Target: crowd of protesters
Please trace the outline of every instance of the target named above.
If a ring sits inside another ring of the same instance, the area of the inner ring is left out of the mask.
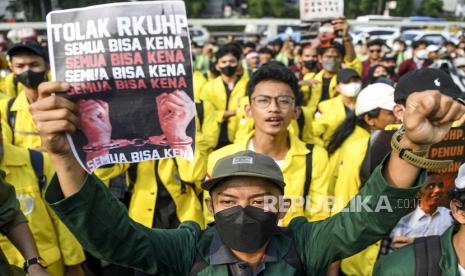
[[[420,237],[440,235],[443,253],[439,270],[445,275],[465,275],[465,248],[461,242],[465,237],[465,166],[456,176],[421,172],[393,153],[380,162],[381,168],[366,171],[367,163],[374,158],[370,152],[372,134],[376,131],[406,129],[411,143],[403,144],[415,153],[441,138],[435,135],[451,125],[461,126],[465,121],[458,99],[464,98],[462,80],[465,76],[465,36],[458,44],[430,45],[425,41],[413,41],[410,47],[399,38],[390,47],[381,39],[368,39],[365,43],[353,44],[346,19],[337,19],[331,23],[336,34],[329,42],[298,43],[290,39],[272,41],[266,45],[233,41],[220,45],[213,39],[204,45],[192,43],[194,100],[196,104],[196,147],[193,161],[177,158],[107,166],[98,169],[92,177],[83,177],[76,162],[65,158],[69,153],[67,142],[58,135],[71,130],[75,107],[62,98],[52,103],[48,94],[68,89],[67,84],[50,82],[49,62],[46,47],[32,31],[9,40],[0,38],[2,75],[0,82],[1,145],[0,230],[5,236],[0,239],[0,275],[119,275],[392,275],[415,275],[415,251],[411,245]],[[237,213],[222,213],[238,206],[265,208],[264,195],[283,195],[288,208],[277,217],[261,217],[251,208]],[[370,199],[368,207],[394,210],[387,213],[350,208],[355,197],[389,196],[388,205]],[[241,196],[254,193],[264,178],[278,186],[244,200]],[[259,216],[264,224],[252,231],[242,226]],[[275,233],[274,223],[294,233],[270,239]],[[391,206],[404,192],[409,200],[402,206]],[[234,162],[244,162],[242,171],[232,171],[229,158]],[[236,184],[249,176],[250,187]],[[252,168],[246,168],[248,161],[259,160]],[[178,228],[178,232],[160,230]]]

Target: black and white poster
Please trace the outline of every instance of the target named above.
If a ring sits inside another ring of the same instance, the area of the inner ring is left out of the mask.
[[[51,67],[53,80],[65,81],[71,85],[71,89],[66,93],[59,93],[77,104],[80,111],[81,127],[76,133],[68,137],[76,157],[84,168],[90,172],[103,165],[118,163],[136,162],[181,156],[192,160],[195,143],[195,105],[193,101],[192,68],[189,33],[184,1],[150,1],[107,4],[83,8],[51,12],[47,17],[47,27]]]

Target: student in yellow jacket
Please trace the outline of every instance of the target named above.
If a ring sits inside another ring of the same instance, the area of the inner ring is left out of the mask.
[[[397,121],[392,111],[395,105],[394,100],[394,88],[384,83],[376,83],[368,86],[360,92],[358,96],[355,111],[355,115],[351,121],[347,121],[338,131],[347,133],[339,139],[344,140],[330,157],[330,167],[333,171],[331,183],[334,183],[334,193],[335,199],[333,207],[332,214],[340,212],[347,204],[360,190],[364,182],[360,177],[363,162],[367,153],[370,137],[370,131],[375,130],[383,130],[386,126],[396,123]],[[341,261],[341,269],[345,275],[353,275],[368,276],[372,274],[379,252],[381,240],[357,254]]]
[[[353,112],[355,106],[356,98],[362,87],[361,77],[354,69],[341,69],[336,76],[337,82],[336,90],[340,95],[322,102],[318,104],[318,109],[313,120],[311,129],[312,131],[312,142],[321,146],[327,147],[330,140],[338,127],[346,118],[348,113]]]
[[[17,44],[10,48],[7,54],[10,58],[12,72],[14,81],[22,85],[22,90],[18,90],[18,94],[11,94],[12,98],[8,100],[2,100],[0,103],[0,108],[3,130],[3,136],[5,141],[14,145],[26,148],[36,149],[41,147],[41,141],[29,111],[29,105],[37,100],[38,96],[38,89],[39,84],[47,80],[47,76],[49,69],[47,54],[41,46],[35,42],[29,42],[25,44]]]
[[[238,151],[252,150],[272,157],[280,167],[288,184],[283,195],[291,197],[292,202],[291,211],[281,220],[281,225],[287,225],[293,217],[305,215],[309,219],[313,221],[324,219],[329,216],[329,209],[324,205],[328,192],[327,152],[319,146],[307,145],[295,136],[289,133],[288,126],[300,113],[300,108],[296,105],[295,101],[299,94],[298,81],[294,74],[286,68],[274,61],[257,70],[249,83],[248,94],[251,102],[246,111],[248,116],[254,118],[255,124],[255,130],[246,139],[213,152],[209,157],[208,164],[208,172],[211,173],[214,165],[218,159]],[[211,216],[207,216],[207,222],[212,222]],[[307,197],[304,201],[303,196]]]
[[[0,169],[5,172],[5,180],[14,186],[23,212],[27,219],[38,248],[39,254],[47,268],[47,271],[53,276],[62,276],[68,273],[75,273],[69,275],[80,275],[84,276],[84,272],[81,266],[85,259],[82,248],[77,240],[67,228],[49,208],[45,203],[42,196],[47,182],[51,180],[54,172],[48,159],[43,157],[42,153],[36,152],[31,153],[28,149],[20,148],[5,142],[3,144],[3,156],[0,162]],[[19,252],[5,237],[0,237],[0,246],[11,264],[22,267],[24,262],[22,255]]]
[[[208,147],[201,137],[201,133],[197,133],[196,142],[196,146],[193,162],[180,158],[146,161],[135,164],[117,164],[109,168],[99,169],[96,174],[107,186],[109,180],[126,173],[127,184],[132,195],[130,200],[128,213],[131,218],[140,223],[148,227],[157,228],[175,228],[181,223],[187,221],[194,221],[203,226],[203,219],[202,206],[197,195],[201,192],[200,184],[206,173],[206,167]]]
[[[322,101],[335,97],[337,93],[336,88],[337,83],[336,79],[336,75],[340,68],[351,68],[361,74],[362,69],[362,65],[356,54],[348,32],[349,27],[347,23],[344,19],[338,19],[333,22],[335,32],[340,31],[342,35],[343,45],[339,44],[337,42],[328,47],[322,47],[318,48],[318,59],[323,68],[319,73],[315,75],[313,85],[311,88],[310,99],[307,104],[313,111],[316,111],[317,105]]]
[[[218,148],[233,142],[237,128],[236,120],[235,119],[237,110],[239,106],[239,99],[246,95],[246,87],[248,79],[248,74],[240,72],[244,71],[240,65],[241,51],[235,44],[225,44],[216,54],[217,60],[216,69],[221,73],[219,77],[209,81],[204,86],[200,98],[203,101],[209,103],[205,107],[205,114],[213,114],[214,122],[220,127],[212,127],[213,129],[205,129],[206,141],[214,141],[215,147]]]

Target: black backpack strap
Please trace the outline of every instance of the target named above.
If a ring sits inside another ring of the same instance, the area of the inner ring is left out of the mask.
[[[314,144],[307,144],[306,146],[309,151],[310,151],[306,156],[306,176],[304,184],[304,194],[303,192],[304,200],[304,208],[306,208],[307,198],[309,191],[312,179],[312,158],[313,154]]]
[[[38,180],[38,184],[40,189],[40,191],[42,191],[46,184],[46,177],[44,174],[44,159],[42,153],[29,149],[29,154],[32,166],[35,174]]]
[[[294,275],[306,275],[305,272],[305,268],[299,257],[297,253],[295,242],[292,231],[290,228],[281,228],[282,233],[289,237],[291,240],[291,244],[288,252],[284,258],[285,261],[290,265],[295,268],[296,271],[295,271]]]
[[[197,274],[208,266],[209,266],[209,264],[196,250],[196,256],[190,272],[189,275],[190,276],[196,276]],[[202,230],[200,233],[198,240],[200,240],[205,230]]]
[[[15,124],[17,112],[15,111],[11,111],[11,108],[14,103],[16,99],[16,97],[12,98],[8,101],[6,115],[7,122],[12,132],[12,140],[11,144],[14,144],[15,140]]]
[[[439,262],[441,257],[441,251],[440,236],[430,236],[428,237],[419,237],[414,240],[415,260],[416,273],[414,274],[417,276],[440,276],[441,274],[439,266]]]
[[[301,140],[303,136],[303,132],[305,123],[305,117],[303,112],[302,111],[300,115],[297,120],[297,121],[299,132],[299,137]]]
[[[179,170],[179,166],[177,162],[176,158],[173,158],[174,163],[179,177],[179,180],[181,184],[181,193],[184,194],[187,192],[187,186],[189,186],[193,188],[195,192],[195,184],[184,181],[181,177]]]
[[[201,128],[203,124],[204,116],[204,108],[203,101],[199,102],[201,103],[195,103],[196,107],[197,115],[199,121],[200,127]]]

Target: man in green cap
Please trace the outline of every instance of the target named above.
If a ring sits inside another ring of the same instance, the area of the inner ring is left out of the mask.
[[[271,158],[247,151],[224,157],[218,161],[209,180],[202,185],[209,190],[213,198],[207,204],[216,219],[216,225],[204,231],[194,222],[185,222],[177,229],[149,229],[131,220],[121,204],[94,175],[87,175],[77,162],[72,153],[65,134],[74,132],[79,126],[77,106],[63,97],[49,95],[69,90],[69,85],[61,82],[50,82],[40,85],[40,99],[31,106],[31,112],[41,136],[44,146],[55,166],[57,175],[51,182],[45,196],[48,203],[88,251],[106,261],[135,268],[151,274],[178,275],[318,275],[332,262],[352,255],[387,235],[401,217],[410,210],[397,206],[398,201],[413,200],[425,178],[420,167],[435,163],[421,157],[430,145],[442,140],[450,128],[451,123],[465,114],[465,107],[451,98],[434,91],[411,95],[407,102],[404,120],[405,133],[392,142],[396,150],[376,169],[357,196],[349,203],[355,206],[328,219],[309,223],[304,217],[294,218],[287,229],[277,227],[278,219],[286,212],[288,200],[280,200],[285,185],[280,169]]]

